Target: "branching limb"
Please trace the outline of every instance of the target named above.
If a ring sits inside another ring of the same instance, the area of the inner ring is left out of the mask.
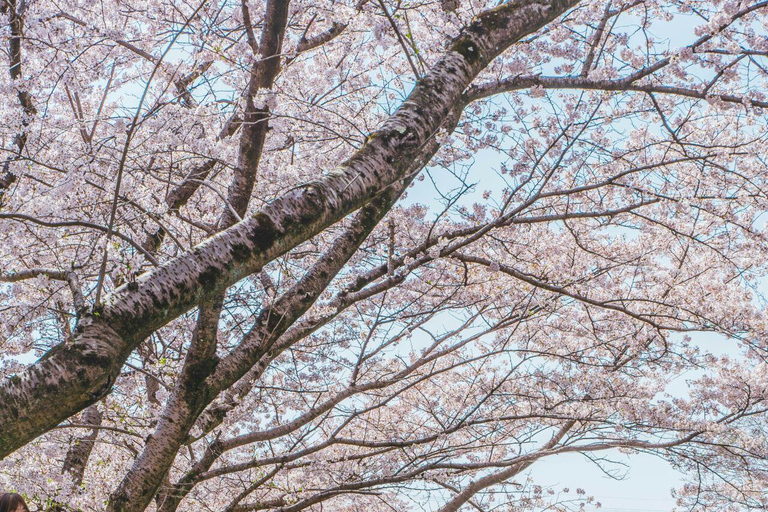
[[[111,295],[94,317],[86,317],[79,323],[74,342],[65,349],[56,347],[37,363],[29,367],[15,380],[0,385],[0,421],[4,426],[0,439],[0,456],[5,456],[68,417],[92,403],[109,390],[116,374],[128,354],[151,333],[196,305],[211,299],[228,287],[367,203],[408,172],[408,165],[440,128],[446,117],[461,100],[461,94],[482,69],[502,51],[524,36],[537,30],[573,6],[575,1],[531,1],[522,3],[506,4],[478,16],[468,28],[455,39],[450,48],[419,83],[397,113],[388,120],[351,159],[319,180],[295,189],[264,207],[261,211],[149,274],[141,276],[129,287],[121,288]],[[96,362],[81,356],[97,346],[100,355]],[[36,386],[40,379],[53,379],[55,386]]]

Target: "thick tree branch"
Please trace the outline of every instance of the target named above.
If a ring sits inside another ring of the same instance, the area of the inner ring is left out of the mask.
[[[297,46],[296,53],[299,54],[318,47],[334,39],[343,33],[347,26],[346,24],[335,22],[333,22],[331,26],[325,31],[310,38],[302,37]]]
[[[254,215],[111,295],[102,308],[79,323],[72,345],[57,347],[15,379],[4,382],[0,388],[0,421],[5,427],[0,435],[0,456],[4,457],[63,420],[92,403],[108,391],[122,363],[139,342],[152,332],[201,302],[208,300],[228,287],[365,204],[394,182],[404,179],[411,161],[438,130],[471,81],[497,55],[520,38],[537,30],[575,4],[575,0],[529,0],[507,4],[481,14],[453,42],[450,48],[424,79],[420,81],[399,111],[371,136],[368,143],[336,170],[315,182],[299,187],[279,198]],[[50,380],[50,385],[39,385],[41,380]]]
[[[213,371],[218,361],[216,357],[216,339],[223,298],[219,296],[200,307],[197,322],[190,347],[187,353],[184,366],[177,380],[155,432],[149,437],[143,450],[112,495],[107,510],[111,512],[141,512],[147,507],[158,490],[176,456],[178,449],[201,410],[206,404],[205,378]]]
[[[260,90],[270,90],[281,68],[281,57],[289,9],[289,2],[284,0],[269,0],[266,7],[265,23],[258,46],[253,39],[253,51],[259,50],[259,59],[252,64],[249,82],[245,95],[245,108],[241,124],[242,128],[240,140],[237,166],[228,191],[228,198],[235,212],[225,211],[219,224],[223,228],[227,228],[239,221],[238,216],[242,218],[245,214],[252,194],[269,127],[270,109],[268,105],[254,104],[254,98]],[[250,30],[250,19],[246,2],[243,2],[243,11],[246,18],[246,25]],[[255,37],[249,33],[249,41]]]
[[[731,94],[710,94],[706,92],[682,87],[658,85],[647,83],[636,83],[635,79],[631,77],[625,79],[611,80],[595,80],[579,76],[554,77],[534,75],[510,78],[486,84],[470,87],[466,93],[468,101],[476,101],[493,95],[525,89],[539,86],[545,89],[565,89],[652,93],[673,95],[703,100],[715,99],[728,103],[745,105],[749,104],[757,107],[768,108],[768,101],[755,100]]]
[[[261,313],[255,324],[240,344],[250,343],[252,351],[241,351],[236,357],[230,356],[218,365],[205,383],[206,392],[200,394],[203,399],[201,406],[186,429],[187,434],[200,413],[219,393],[231,387],[247,372],[246,376],[220,406],[209,412],[204,421],[203,428],[206,432],[212,430],[237,403],[237,399],[247,393],[252,381],[260,376],[267,365],[254,365],[256,361],[265,356],[270,361],[285,349],[274,350],[275,341],[311,306],[392,206],[405,188],[399,187],[385,194],[359,212],[350,228],[335,240],[332,246],[314,266],[292,287]],[[172,491],[160,497],[163,512],[173,511],[191,488],[190,482],[181,481]],[[199,464],[210,466],[215,461],[217,445],[213,445]],[[180,447],[184,439],[179,439],[176,448]]]
[[[138,512],[146,508],[166,477],[178,451],[198,416],[209,402],[209,394],[202,387],[205,380],[215,368],[219,360],[215,357],[219,318],[224,299],[223,293],[200,306],[191,348],[186,354],[184,367],[153,436],[149,439],[140,456],[112,495],[109,510],[113,512]],[[246,2],[241,3],[249,40],[254,51],[262,49],[262,60],[253,65],[246,100],[246,119],[257,111],[252,101],[253,90],[271,87],[279,69],[279,57],[285,34],[289,1],[269,1],[266,8],[266,20],[260,44],[256,44],[252,30],[249,11]],[[249,203],[266,137],[268,112],[258,127],[247,123],[242,132],[238,162],[226,199],[227,205],[218,223],[219,231],[228,228],[244,216]],[[191,186],[183,187],[190,180],[185,180],[169,201],[169,208],[178,207],[188,193],[195,192]],[[205,163],[201,169],[207,174]]]
[[[75,440],[70,446],[65,458],[63,466],[63,471],[69,473],[74,486],[77,487],[82,483],[88,460],[95,443],[102,420],[102,415],[95,404],[86,409],[83,413],[80,426],[84,427],[88,425],[93,427],[88,434]]]
[[[10,27],[9,48],[9,71],[12,82],[21,81],[22,75],[22,43],[24,27],[24,17],[23,7],[27,4],[18,5],[17,0],[3,0],[2,12],[8,14]],[[8,159],[3,164],[2,174],[0,176],[0,206],[2,206],[2,195],[17,179],[16,175],[9,169],[12,161],[18,159],[26,147],[27,137],[26,130],[16,135],[14,142],[18,149],[18,157]],[[36,114],[36,109],[33,104],[31,95],[26,90],[19,88],[17,92],[18,100],[23,110],[24,117],[22,124],[25,129],[30,124],[30,118]]]

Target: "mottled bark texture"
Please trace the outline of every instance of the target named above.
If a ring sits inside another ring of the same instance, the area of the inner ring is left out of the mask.
[[[445,12],[452,12],[456,10],[458,8],[459,4],[459,0],[441,0],[441,6]]]
[[[98,434],[98,428],[93,428],[88,434],[77,439],[70,447],[65,457],[63,467],[63,471],[69,474],[74,486],[79,486],[82,482],[87,464],[89,458]],[[82,415],[80,425],[92,425],[96,427],[100,426],[102,421],[102,415],[95,404],[86,408]]]
[[[47,353],[20,376],[15,376],[3,382],[0,398],[0,423],[3,427],[0,431],[0,445],[4,456],[38,436],[73,414],[96,402],[110,390],[121,369],[122,364],[130,353],[131,347],[111,328],[97,317],[89,315],[80,320],[72,340],[59,345]]]
[[[237,166],[228,190],[229,208],[225,210],[220,223],[220,228],[226,228],[236,223],[246,212],[255,183],[258,167],[263,151],[269,126],[270,111],[268,105],[256,105],[253,98],[260,90],[271,89],[280,69],[282,48],[286,25],[288,20],[289,2],[285,0],[271,0],[266,4],[265,23],[258,46],[259,50],[258,60],[253,62],[243,118]],[[250,24],[247,8],[244,4],[244,16]]]
[[[575,4],[576,0],[529,0],[504,5],[481,14],[451,44],[447,52],[418,84],[398,112],[369,137],[367,144],[336,169],[318,180],[292,190],[241,222],[112,294],[97,311],[82,320],[72,343],[57,347],[15,379],[0,386],[0,424],[5,425],[0,437],[0,457],[4,457],[73,414],[93,403],[109,389],[122,363],[139,342],[155,330],[197,305],[210,300],[230,286],[367,203],[394,182],[405,179],[411,162],[418,157],[425,143],[434,136],[474,78],[497,55],[522,37],[538,29]]]
[[[205,379],[213,371],[218,361],[216,357],[216,338],[223,299],[220,295],[210,303],[199,309],[198,319],[191,344],[185,359],[185,363],[154,434],[147,439],[145,447],[112,495],[107,510],[111,511],[140,511],[145,509],[155,495],[175,457],[178,449],[198,415],[207,404],[206,400]]]
[[[353,219],[349,228],[337,237],[331,246],[294,286],[285,292],[263,311],[256,323],[239,344],[241,348],[224,359],[208,379],[209,399],[211,403],[218,393],[222,393],[221,397],[198,418],[197,427],[203,435],[208,434],[221,423],[226,416],[252,388],[272,361],[301,337],[284,337],[287,330],[293,326],[298,318],[311,306],[393,206],[416,175],[417,171],[424,167],[437,152],[440,146],[434,137],[425,145],[421,155],[412,161],[405,180],[393,184],[374,200],[360,210]],[[175,512],[183,499],[200,479],[201,475],[209,470],[226,447],[216,442],[209,446],[201,460],[174,485],[168,487],[157,496],[158,512]],[[444,127],[449,133],[454,131],[465,106],[463,102],[458,104],[446,119]],[[296,427],[309,421],[317,416],[306,415],[288,427]],[[327,410],[320,407],[317,415]]]
[[[9,71],[12,82],[22,79],[22,44],[24,25],[24,10],[26,5],[23,1],[20,5],[16,0],[4,0],[0,5],[0,13],[7,14],[10,32],[8,52],[9,58]],[[9,188],[16,181],[17,177],[10,169],[11,162],[19,157],[10,157],[4,162],[0,176],[0,207],[2,203],[3,191]],[[36,110],[29,92],[20,88],[17,92],[18,100],[23,109],[25,117],[22,122],[25,129],[29,124],[30,118],[36,114]],[[24,131],[16,135],[14,143],[17,147],[19,156],[23,151],[26,145],[27,135]]]
[[[219,318],[224,300],[222,293],[211,301],[200,305],[191,348],[186,354],[184,366],[153,435],[148,439],[144,448],[111,497],[108,508],[109,512],[139,512],[147,507],[165,479],[179,449],[182,445],[199,415],[210,402],[212,393],[204,385],[206,379],[217,366],[216,345]],[[258,58],[252,66],[241,134],[238,161],[227,195],[228,207],[224,209],[218,223],[219,231],[230,227],[245,215],[250,201],[268,131],[269,111],[267,107],[255,107],[252,97],[261,89],[271,88],[280,69],[280,57],[288,18],[289,0],[270,0],[266,7],[264,27],[259,44],[252,43],[254,49],[259,48]],[[248,38],[252,37],[250,16],[247,4],[242,5],[244,20],[248,25]]]
[[[208,378],[204,386],[206,406],[212,402],[220,392],[231,387],[248,371],[248,378],[237,386],[236,395],[223,402],[209,416],[204,428],[213,429],[235,405],[240,396],[248,392],[250,383],[260,377],[268,362],[281,353],[286,347],[277,343],[280,337],[303,313],[307,311],[394,204],[405,189],[405,184],[397,184],[361,210],[355,217],[351,227],[336,239],[329,250],[317,261],[297,283],[277,299],[272,306],[263,310],[255,324],[241,342],[240,346],[248,345],[247,349],[235,352],[225,359]],[[190,475],[158,497],[158,510],[164,512],[174,511],[194,484],[199,473],[208,469],[217,458],[216,447],[212,446]],[[202,407],[188,426],[187,433],[202,412]],[[179,440],[177,450],[183,440]]]
[[[169,212],[178,212],[181,207],[185,205],[192,196],[200,187],[216,164],[216,160],[210,159],[192,168],[185,179],[177,186],[171,190],[166,198],[166,202]],[[142,245],[144,249],[153,254],[158,251],[165,237],[166,233],[164,229],[160,225],[155,232],[148,235]]]
[[[411,178],[390,186],[383,194],[360,210],[353,220],[351,227],[334,240],[333,245],[310,269],[301,280],[261,315],[261,321],[267,321],[271,317],[279,317],[279,333],[281,337],[292,326],[299,315],[286,315],[287,310],[298,307],[287,299],[303,300],[306,306],[314,301],[392,207],[418,171],[424,167],[439,150],[440,144],[433,138],[425,146],[421,156],[412,162],[408,174]],[[251,386],[275,356],[302,337],[298,336],[279,340],[277,349],[273,348],[267,350],[258,331],[264,327],[258,323],[246,335],[233,353],[222,361],[217,370],[209,379],[211,387],[225,392],[217,403],[204,412],[197,425],[203,435],[212,431],[249,391]],[[448,133],[453,133],[465,105],[462,101],[446,119],[445,128]],[[272,331],[272,337],[276,339],[277,331]]]

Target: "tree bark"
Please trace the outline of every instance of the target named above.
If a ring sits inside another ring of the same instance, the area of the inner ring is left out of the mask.
[[[63,471],[69,473],[75,487],[79,487],[82,482],[89,457],[94,446],[98,433],[98,428],[94,428],[85,436],[78,438],[70,447],[66,455],[63,467]],[[86,409],[83,414],[81,423],[98,427],[102,421],[102,415],[98,409],[96,403]]]
[[[576,0],[530,0],[504,5],[481,14],[454,40],[446,53],[417,85],[400,109],[369,137],[368,143],[339,167],[322,178],[293,190],[266,206],[259,212],[132,283],[122,287],[105,300],[103,306],[84,318],[78,326],[73,343],[57,346],[20,375],[0,385],[0,422],[4,427],[0,437],[0,458],[5,456],[94,402],[109,391],[122,364],[134,348],[150,333],[197,305],[210,300],[230,286],[367,203],[394,182],[405,179],[410,163],[441,127],[446,117],[475,77],[493,58],[522,37],[540,28],[576,4]]]
[[[216,357],[216,339],[223,297],[219,295],[211,303],[200,307],[196,327],[185,363],[154,434],[149,437],[143,450],[112,495],[107,510],[111,512],[141,511],[145,509],[157,492],[176,456],[178,449],[198,415],[206,405],[205,379],[214,369],[218,361]]]
[[[202,411],[210,402],[210,393],[204,388],[204,381],[217,366],[216,347],[219,319],[225,295],[220,294],[210,302],[201,304],[191,347],[185,358],[184,367],[153,436],[149,438],[142,452],[111,497],[108,508],[110,512],[143,511],[156,494],[174,461],[179,448],[187,438],[189,431]],[[233,225],[246,213],[250,201],[268,131],[269,111],[267,107],[257,108],[253,102],[253,96],[258,90],[271,88],[280,68],[280,57],[288,18],[289,2],[285,0],[270,0],[266,5],[265,24],[259,46],[259,59],[253,63],[246,99],[246,105],[237,166],[228,190],[227,203],[217,225],[221,231]],[[250,15],[244,2],[243,11],[245,22],[250,25]]]

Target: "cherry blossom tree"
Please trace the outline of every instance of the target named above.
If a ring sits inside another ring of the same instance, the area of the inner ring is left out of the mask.
[[[768,266],[764,213],[768,211],[765,110],[768,106],[768,2],[749,0],[320,0],[0,0],[4,67],[0,85],[0,343],[0,484],[45,510],[178,511],[575,510],[600,506],[574,474],[571,494],[546,487],[536,462],[577,452],[610,473],[615,455],[653,454],[681,471],[688,480],[674,492],[680,510],[764,510],[768,505],[768,328],[762,286]]]

